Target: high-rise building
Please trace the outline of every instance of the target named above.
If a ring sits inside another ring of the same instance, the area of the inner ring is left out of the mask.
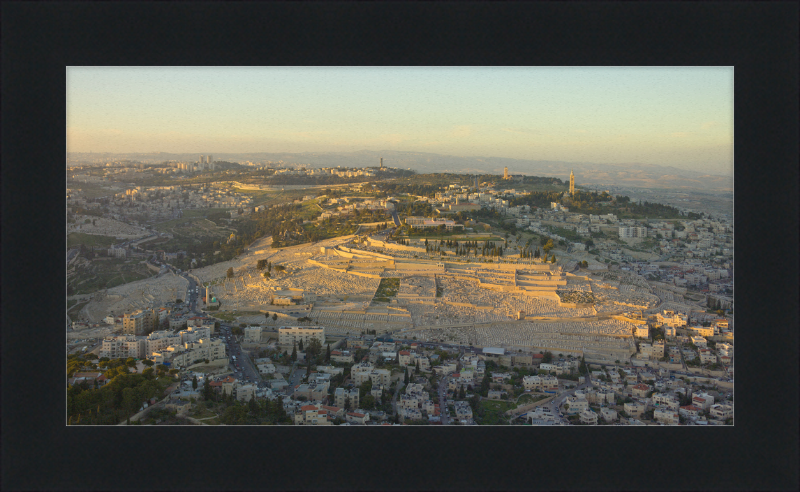
[[[123,319],[123,329],[124,333],[138,335],[145,335],[153,331],[158,326],[158,315],[154,310],[148,309],[140,310],[124,314]]]
[[[381,156],[380,161],[380,169],[383,169],[383,160]]]
[[[205,162],[205,157],[204,155],[200,155],[199,162],[200,164],[201,162],[201,164]]]
[[[570,196],[574,195],[575,191],[575,177],[573,172],[571,169],[570,177],[569,188],[569,192]]]
[[[211,164],[213,161],[213,159],[211,155],[207,155],[209,156],[206,156],[206,164]]]
[[[509,180],[508,172],[508,168],[506,167],[504,167],[504,174],[503,179],[507,180],[508,178]]]

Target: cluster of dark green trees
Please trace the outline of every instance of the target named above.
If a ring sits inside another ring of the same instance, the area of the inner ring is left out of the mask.
[[[109,381],[102,387],[96,381],[93,385],[83,382],[67,388],[67,416],[69,425],[79,424],[90,425],[116,425],[136,412],[146,400],[160,396],[167,385],[175,381],[172,371],[162,365],[145,369],[142,374],[130,374],[129,367],[137,365],[134,359],[101,359],[95,366],[91,357],[72,355],[68,357],[68,377],[80,370],[98,366],[107,368],[104,374]]]
[[[616,196],[616,202],[618,207],[624,207],[624,212],[632,216],[639,217],[679,218],[685,217],[677,208],[667,205],[645,201],[637,203],[632,201],[626,196]],[[690,212],[690,219],[692,214]],[[624,216],[627,214],[620,214]],[[696,218],[700,218],[698,215]]]
[[[237,400],[230,394],[226,394],[218,397],[227,406],[224,411],[220,414],[219,419],[221,424],[230,425],[270,425],[291,424],[292,420],[283,407],[282,399],[277,398],[273,401],[266,399],[261,399],[257,400],[252,398],[246,403]]]
[[[396,210],[399,215],[410,216],[431,216],[433,212],[433,208],[428,202],[409,202],[403,201],[396,204]]]
[[[426,252],[444,254],[445,248],[449,248],[454,251],[457,256],[466,256],[470,255],[479,256],[503,256],[504,252],[503,247],[492,241],[484,241],[482,244],[477,241],[467,241],[461,242],[453,240],[440,240],[438,244],[434,243],[430,244],[426,238],[425,244],[426,248]]]

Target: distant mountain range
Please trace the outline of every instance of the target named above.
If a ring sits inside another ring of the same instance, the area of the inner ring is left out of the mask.
[[[681,189],[692,189],[716,192],[733,192],[733,177],[706,173],[674,167],[635,163],[629,164],[605,164],[586,162],[575,162],[528,160],[494,157],[462,157],[430,153],[398,151],[373,151],[364,150],[356,152],[256,153],[224,153],[212,154],[215,160],[236,162],[245,161],[281,161],[288,166],[306,165],[312,167],[328,167],[343,166],[354,167],[377,166],[382,156],[386,167],[407,168],[422,173],[502,174],[505,166],[511,175],[549,176],[567,179],[571,171],[575,171],[577,185],[609,185],[648,188]],[[70,158],[80,159],[105,157],[111,159],[128,159],[149,162],[172,160],[196,161],[200,154],[143,153],[117,154],[95,154],[77,153],[70,154]]]

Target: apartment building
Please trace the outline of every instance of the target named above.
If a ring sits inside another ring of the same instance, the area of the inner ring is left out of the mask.
[[[706,327],[698,325],[687,327],[687,331],[694,335],[702,337],[710,337],[714,336],[714,327],[712,326]]]
[[[694,405],[687,405],[685,406],[681,406],[679,410],[679,415],[692,420],[699,418],[700,413],[703,409]]]
[[[680,407],[678,400],[674,396],[661,393],[657,393],[652,396],[652,400],[653,404],[667,408],[671,410],[677,411]]]
[[[586,425],[598,425],[598,417],[597,413],[592,410],[588,408],[580,412],[579,417],[580,422]]]
[[[365,382],[371,380],[371,374],[374,370],[374,366],[368,362],[361,362],[351,367],[351,374],[350,376],[355,386],[359,386]]]
[[[701,348],[699,351],[701,364],[713,364],[717,362],[717,358],[715,354],[709,349]]]
[[[600,411],[602,419],[609,423],[620,420],[617,413],[616,410],[606,407],[602,407]]]
[[[291,346],[295,344],[299,344],[301,340],[306,347],[311,339],[317,339],[324,347],[325,339],[324,327],[291,327],[285,326],[279,328],[279,344],[285,346]]]
[[[376,401],[379,401],[387,387],[383,384],[377,384],[373,383],[373,385],[370,391],[370,395],[374,397]]]
[[[208,326],[202,327],[191,326],[186,329],[179,332],[180,339],[180,343],[183,344],[190,342],[194,342],[198,341],[203,338],[210,338],[211,334],[211,330]]]
[[[708,410],[714,403],[714,397],[704,392],[697,394],[693,395],[692,400],[692,405],[696,406],[704,410]]]
[[[647,227],[631,226],[621,226],[618,228],[619,238],[643,238],[647,237]]]
[[[656,408],[654,412],[654,420],[658,421],[668,425],[679,425],[680,422],[679,417],[679,413],[675,410],[667,408]]]
[[[589,402],[584,398],[573,396],[567,398],[564,404],[565,412],[571,415],[580,413],[589,408]]]
[[[139,310],[124,314],[123,319],[123,330],[125,334],[141,335],[145,335],[157,328],[157,324],[158,316],[155,311],[150,309],[144,310]]]
[[[643,357],[647,359],[658,359],[664,356],[664,344],[658,344],[640,343],[640,352]]]
[[[102,342],[100,357],[107,357],[111,359],[122,358],[126,359],[130,357],[137,358],[142,358],[145,354],[146,346],[144,337],[139,337],[130,334],[105,338]]]
[[[345,350],[339,351],[341,350],[333,350],[331,353],[331,361],[339,363],[354,363],[354,358],[353,354],[349,351]]]
[[[369,377],[372,383],[373,387],[378,386],[384,386],[388,387],[390,383],[391,373],[388,369],[377,369],[369,372]]]
[[[401,350],[398,354],[399,364],[402,366],[406,366],[412,363],[413,359],[411,352],[403,350]]]
[[[225,358],[226,354],[225,346],[221,340],[203,339],[196,342],[185,343],[182,347],[172,345],[161,351],[152,352],[148,357],[156,363],[162,363],[169,360],[174,366],[188,366],[200,361],[207,359],[210,361]]]
[[[295,425],[332,425],[332,423],[329,419],[329,411],[324,407],[320,408],[320,405],[305,405],[300,407],[300,410],[295,414],[294,419]]]
[[[472,410],[468,403],[464,401],[455,401],[455,408],[456,418],[460,420],[471,420],[473,417]]]
[[[349,390],[340,387],[335,390],[334,397],[336,407],[346,408],[345,402],[349,397],[349,408],[358,408],[360,401],[360,394],[358,388],[354,388]]]
[[[733,417],[733,407],[729,405],[719,404],[713,404],[709,409],[709,415],[712,419],[721,420],[726,420]]]
[[[638,384],[632,387],[632,395],[641,398],[645,398],[651,389],[650,385],[642,384]]]
[[[318,401],[322,400],[327,396],[330,385],[329,381],[311,380],[308,383],[299,385],[295,389],[293,396],[295,398],[301,396],[305,396],[310,401]]]
[[[624,403],[623,408],[624,412],[628,414],[631,418],[638,418],[642,416],[645,410],[645,406],[643,404],[636,402],[630,402],[628,403]]]
[[[261,342],[262,328],[259,326],[249,326],[244,329],[244,336],[246,341],[253,342]]]
[[[165,331],[155,331],[149,334],[145,340],[146,348],[145,356],[148,356],[154,352],[159,352],[164,350],[173,345],[178,346],[182,345],[182,337],[178,334],[174,334],[173,332],[164,330]]]
[[[718,350],[719,355],[724,356],[728,356],[732,355],[733,350],[733,346],[728,343],[724,342],[722,343],[718,343],[716,346],[717,352]]]

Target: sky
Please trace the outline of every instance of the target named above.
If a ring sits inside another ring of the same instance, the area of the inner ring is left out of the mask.
[[[260,152],[342,152],[364,150],[386,150],[428,152],[450,155],[618,164],[635,163],[665,165],[717,174],[733,174],[733,67],[194,67],[67,67],[67,152],[160,152],[210,154]]]

